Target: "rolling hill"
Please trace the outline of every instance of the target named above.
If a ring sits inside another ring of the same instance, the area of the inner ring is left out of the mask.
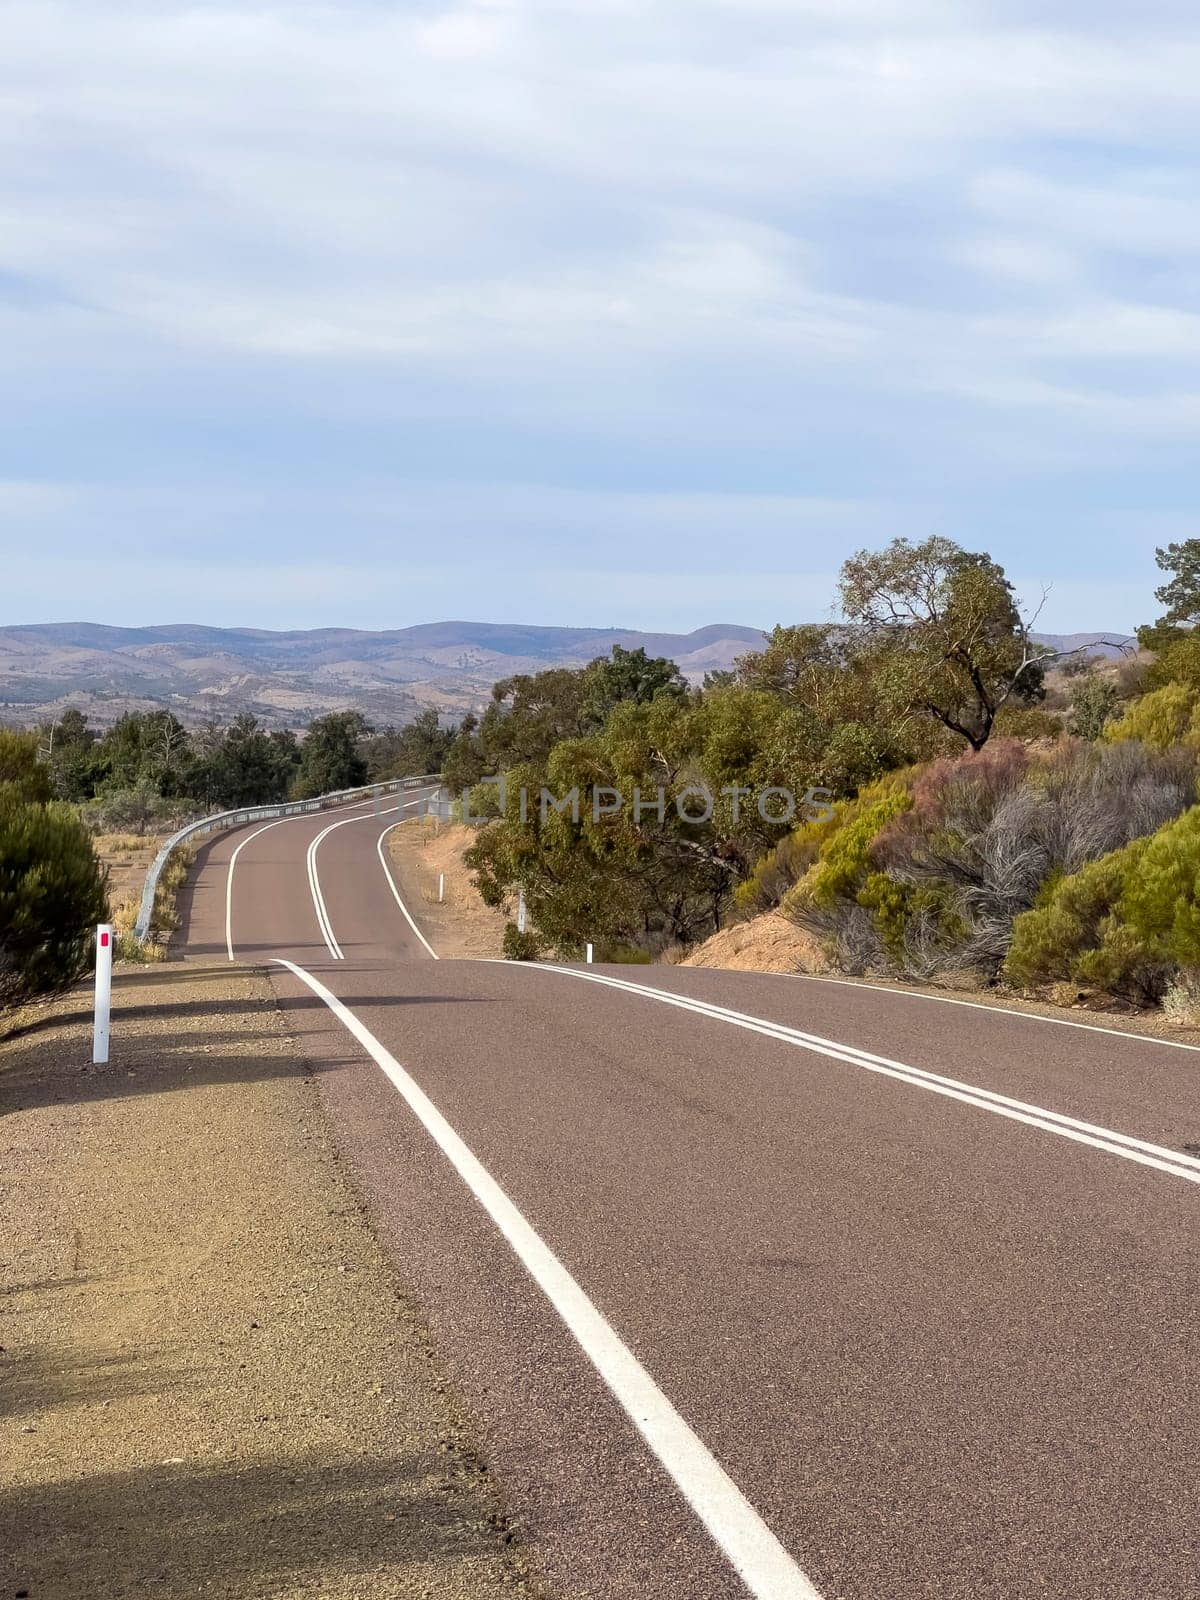
[[[334,628],[287,632],[180,624],[123,629],[85,622],[0,627],[0,720],[16,725],[44,720],[71,704],[84,710],[96,725],[105,725],[127,710],[167,704],[187,726],[249,710],[267,725],[303,727],[313,716],[336,709],[357,708],[376,724],[403,723],[426,705],[454,715],[483,706],[496,679],[553,665],[579,665],[620,645],[671,657],[694,683],[762,643],[760,629],[715,623],[686,634],[449,621],[376,632]],[[1122,634],[1037,635],[1058,649],[1069,650]]]
[[[378,632],[334,628],[289,632],[179,624],[124,629],[85,622],[0,627],[0,718],[12,724],[43,720],[68,705],[78,706],[99,726],[128,710],[166,704],[189,726],[249,710],[269,726],[303,726],[311,717],[334,709],[357,708],[378,724],[404,722],[426,705],[459,714],[484,704],[496,679],[553,665],[577,665],[610,651],[614,643],[673,658],[694,682],[762,643],[758,629],[719,623],[682,634],[447,621]]]

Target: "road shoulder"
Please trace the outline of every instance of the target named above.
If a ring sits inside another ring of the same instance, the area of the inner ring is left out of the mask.
[[[484,905],[463,858],[463,851],[473,842],[475,829],[463,824],[445,823],[433,818],[415,818],[394,829],[389,836],[388,853],[401,896],[441,959],[493,959],[501,957],[504,925],[515,909],[509,906],[494,908]],[[444,898],[439,901],[439,879]]]
[[[121,973],[115,986],[113,1064],[91,1068],[87,996],[80,992],[28,1015],[22,1031],[0,1043],[1,1211],[5,1219],[0,1273],[8,1326],[0,1359],[0,1424],[6,1437],[0,1479],[0,1572],[7,1592],[43,1596],[226,1593],[378,1599],[419,1594],[442,1600],[533,1593],[521,1549],[414,1304],[373,1234],[325,1120],[315,1078],[303,1067],[261,973],[175,964]]]

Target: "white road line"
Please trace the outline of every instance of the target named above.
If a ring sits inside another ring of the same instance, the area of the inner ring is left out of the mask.
[[[332,957],[338,960],[344,959],[344,955],[333,933],[320,884],[315,858],[317,848],[326,835],[339,825],[335,823],[324,829],[310,841],[306,855],[306,864],[310,892],[317,918],[319,929]],[[347,821],[363,820],[357,817]]]
[[[314,905],[323,936],[331,954],[335,959],[342,960],[344,955],[334,933],[320,884],[317,862],[317,852],[321,843],[328,834],[351,823],[371,820],[366,817],[349,817],[333,823],[327,827],[310,842],[307,855],[308,877]],[[393,808],[397,812],[405,811],[420,803],[424,796],[418,795]],[[409,921],[419,934],[410,916]],[[386,807],[379,815],[387,814]],[[408,917],[407,909],[401,906]]]
[[[1116,1038],[1200,1053],[1200,1045],[1107,1027],[1101,1024],[1087,1024],[1076,1020],[1045,1016],[1004,1005],[970,1001],[957,997],[848,979],[842,979],[816,974],[791,973],[778,975],[806,982],[828,984],[913,999],[919,999],[1018,1017],[1028,1021],[1089,1031]]]
[[[348,822],[369,820],[359,816],[345,816],[329,826],[309,845],[306,860],[310,888],[321,934],[334,959],[345,959],[332,931],[316,871],[315,848],[328,833]],[[239,843],[231,855],[227,871],[225,906],[225,925],[227,952],[230,962],[235,959],[232,936],[232,900],[234,867],[243,848],[268,829],[287,823],[310,822],[321,813],[306,812],[267,823]],[[372,798],[338,810],[356,812],[368,807],[374,808],[376,801]],[[418,795],[393,809],[405,810],[420,802],[424,795]],[[388,814],[385,808],[375,815]]]
[[[342,1002],[310,974],[287,959],[275,958],[321,999],[384,1072],[481,1205],[543,1293],[756,1600],[821,1600],[817,1590],[564,1266],[403,1067]]]
[[[377,842],[377,852],[388,884],[399,908],[418,939],[433,959],[439,959],[437,954],[416,923],[401,897],[386,859],[383,847],[383,841],[387,836],[399,823],[393,823],[381,833]]]
[[[232,938],[232,897],[234,869],[241,850],[261,834],[284,823],[309,822],[319,813],[307,812],[287,817],[279,818],[266,824],[242,840],[233,851],[228,865],[225,904],[225,925],[227,952],[230,961],[235,960]],[[347,810],[359,810],[365,805],[375,805],[373,800],[355,803]]]
[[[723,1022],[901,1081],[974,1107],[1169,1174],[1200,1185],[1200,1159],[1127,1135],[957,1080],[764,1019],[627,980],[550,965],[530,966],[529,970],[552,973],[613,988]]]

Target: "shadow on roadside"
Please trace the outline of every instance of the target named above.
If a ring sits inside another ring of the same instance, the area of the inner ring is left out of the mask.
[[[168,1461],[129,1471],[10,1489],[0,1495],[0,1528],[4,1529],[3,1592],[64,1600],[101,1595],[181,1597],[205,1593],[244,1597],[312,1594],[388,1596],[427,1592],[433,1573],[420,1569],[461,1560],[467,1578],[478,1560],[497,1573],[497,1531],[479,1518],[477,1488],[466,1475],[455,1481],[447,1457],[435,1449],[368,1460],[334,1449],[219,1465]],[[441,1592],[470,1593],[470,1587],[442,1587]]]

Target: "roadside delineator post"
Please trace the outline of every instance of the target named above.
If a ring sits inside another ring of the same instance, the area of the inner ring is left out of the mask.
[[[526,924],[526,912],[524,892],[523,887],[519,889],[519,895],[517,911],[517,929],[518,933],[524,933]]]
[[[439,904],[444,902],[445,877],[443,873],[439,873],[438,898]]]
[[[593,944],[589,941],[586,945],[586,964],[593,964]]]
[[[113,949],[113,929],[111,925],[102,924],[97,926],[93,1051],[93,1064],[107,1064],[109,1055],[111,992]]]

